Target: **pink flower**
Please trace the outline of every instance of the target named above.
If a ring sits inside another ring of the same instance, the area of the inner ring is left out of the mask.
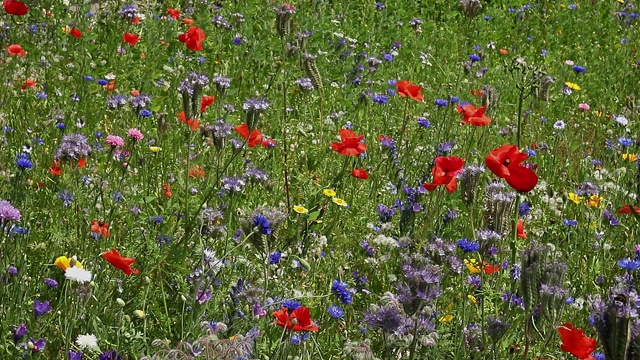
[[[569,66],[573,66],[574,64],[575,63],[571,60],[565,60],[565,64]]]
[[[125,146],[124,145],[124,140],[122,137],[114,135],[108,135],[106,138],[106,143],[113,147]]]
[[[585,103],[582,103],[578,105],[578,108],[584,111],[588,111],[590,108],[590,106],[589,105]]]
[[[144,136],[141,131],[137,128],[132,128],[127,131],[127,136],[128,136],[134,140],[137,141],[144,139]]]

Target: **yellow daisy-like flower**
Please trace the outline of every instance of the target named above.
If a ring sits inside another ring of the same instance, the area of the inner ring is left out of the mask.
[[[581,90],[581,88],[578,84],[570,82],[565,82],[565,85],[571,89],[577,91]]]
[[[151,152],[156,153],[160,152],[161,150],[162,152],[162,148],[157,146],[150,146],[149,148]]]
[[[60,256],[55,260],[54,265],[58,267],[64,271],[68,268],[69,268],[73,266],[83,269],[83,265],[78,261],[77,260],[72,264],[73,259],[65,256]]]
[[[593,194],[595,195],[591,195],[586,201],[586,202],[589,207],[597,207],[601,206],[600,202],[605,199],[603,197]]]
[[[637,161],[638,159],[637,155],[629,153],[626,153],[622,154],[622,156],[623,159],[628,161],[633,162]]]
[[[468,299],[473,303],[476,304],[477,302],[477,298],[473,295],[469,294],[468,296],[467,294]]]
[[[334,197],[332,198],[332,202],[340,206],[344,207],[348,206],[347,202],[340,198]]]
[[[443,323],[452,321],[453,317],[453,315],[449,314],[447,314],[439,318],[439,322]]]
[[[584,198],[572,192],[569,192],[568,195],[568,199],[576,204],[580,204],[582,201],[583,199]]]
[[[468,269],[471,273],[476,274],[480,273],[480,269],[478,265],[478,261],[475,259],[464,259],[464,263]]]
[[[335,191],[336,190],[330,189],[324,189],[323,192],[324,195],[328,197],[335,197],[337,195]]]
[[[303,206],[299,205],[297,205],[293,207],[293,209],[294,211],[300,214],[304,214],[308,213],[308,209]]]
[[[69,34],[70,33],[72,29],[68,27],[62,27],[61,29],[63,33]]]

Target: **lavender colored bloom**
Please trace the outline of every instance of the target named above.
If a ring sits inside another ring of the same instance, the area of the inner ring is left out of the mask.
[[[122,95],[114,95],[114,96],[107,98],[106,103],[107,101],[107,106],[111,109],[117,109],[126,105],[127,105],[128,101],[127,97],[126,97]]]
[[[115,350],[108,350],[110,351],[105,351],[99,355],[98,360],[122,360],[122,356]]]
[[[33,346],[32,349],[33,352],[41,351],[45,349],[46,345],[46,341],[42,338],[40,338],[36,340],[34,338],[30,338],[29,340],[29,344]]]
[[[0,221],[2,222],[11,221],[15,222],[20,221],[21,217],[20,211],[15,208],[9,201],[4,200],[0,200]]]
[[[224,189],[233,193],[237,193],[242,191],[246,185],[246,181],[244,178],[238,177],[224,177],[222,180],[223,189]]]
[[[385,305],[387,306],[376,307],[370,310],[364,312],[364,322],[372,329],[378,329],[386,333],[394,333],[402,324],[403,319],[399,309],[397,307],[390,305]]]
[[[27,330],[26,324],[22,323],[15,327],[13,328],[12,333],[13,331],[13,336],[14,342],[18,342],[21,339],[28,333],[28,328]]]
[[[598,195],[599,193],[599,186],[596,184],[589,181],[585,181],[579,185],[578,186],[575,191],[575,193],[579,196],[587,196]]]
[[[131,105],[135,108],[145,108],[151,102],[151,98],[152,97],[147,94],[141,93],[137,96],[133,96],[130,101],[131,101]]]
[[[332,318],[341,319],[345,316],[344,311],[340,306],[335,305],[331,305],[327,310],[328,313]]]
[[[563,222],[566,226],[571,227],[577,226],[578,222],[577,220],[573,220],[565,218],[564,220],[563,218]]]
[[[340,301],[344,304],[350,304],[352,301],[352,296],[351,292],[347,289],[348,284],[344,282],[338,280],[334,280],[331,289],[336,295]]]
[[[266,182],[268,179],[268,175],[263,171],[259,169],[255,168],[249,168],[245,170],[245,175],[247,179],[255,183],[260,182]]]
[[[11,265],[6,268],[6,272],[11,276],[16,276],[18,274],[18,270],[15,266]]]
[[[64,161],[71,160],[78,160],[82,158],[85,158],[91,155],[91,146],[87,142],[87,137],[81,134],[70,134],[63,137],[61,143],[56,150],[54,158]]]
[[[295,80],[295,84],[297,85],[303,90],[309,91],[315,89],[315,85],[314,87],[312,80],[309,78],[306,77]]]
[[[486,331],[494,343],[497,343],[505,334],[512,325],[498,318],[494,317],[490,317],[486,320],[487,322]]]
[[[82,355],[83,355],[82,351],[75,351],[70,349],[68,352],[68,360],[82,360]]]
[[[204,304],[212,298],[212,293],[211,289],[207,289],[205,290],[199,289],[196,293],[196,299],[200,305]]]
[[[33,306],[34,314],[37,317],[43,315],[52,310],[52,308],[49,301],[41,302],[40,301],[36,299]]]
[[[119,11],[118,12],[119,15],[124,18],[129,19],[133,19],[139,16],[139,12],[138,8],[133,4],[129,4],[131,5],[123,5]],[[105,359],[101,359],[99,360],[103,360]]]
[[[268,109],[269,105],[266,99],[262,98],[258,99],[250,98],[243,103],[243,110],[247,111],[248,112],[260,112],[264,110]]]
[[[360,244],[361,246],[365,251],[368,257],[374,257],[377,252],[378,251],[367,242],[369,241],[363,240]]]
[[[376,208],[376,209],[378,213],[380,222],[384,223],[390,221],[397,210],[393,207],[389,207],[385,205],[382,204],[378,204]]]
[[[71,205],[72,202],[73,204],[74,198],[74,194],[69,191],[65,189],[61,190],[60,190],[56,196],[59,199],[63,201],[63,206],[67,207]]]
[[[44,281],[45,284],[50,288],[57,288],[58,286],[58,282],[55,280],[50,278],[46,278]]]

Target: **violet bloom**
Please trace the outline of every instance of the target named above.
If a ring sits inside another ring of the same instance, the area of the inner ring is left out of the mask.
[[[46,347],[46,341],[42,338],[36,340],[32,338],[30,338],[28,343],[28,347],[34,352],[41,351]]]
[[[196,294],[196,298],[199,304],[201,305],[205,303],[211,299],[212,297],[212,293],[210,289],[205,290],[199,289]]]
[[[79,134],[70,134],[63,137],[61,143],[56,150],[54,158],[64,161],[71,160],[77,160],[88,157],[91,153],[92,148],[87,142],[86,136]]]
[[[20,211],[15,208],[9,201],[4,200],[0,200],[0,221],[2,222],[11,221],[15,222],[20,221],[21,217]]]
[[[103,352],[99,355],[98,360],[122,360],[122,356],[115,350],[111,350]]]
[[[26,324],[22,323],[15,327],[14,326],[13,333],[14,342],[18,342],[21,339],[28,333],[28,328],[27,330]]]
[[[37,317],[43,315],[52,310],[52,308],[49,301],[41,302],[40,301],[36,299],[33,306],[34,311],[34,315]]]

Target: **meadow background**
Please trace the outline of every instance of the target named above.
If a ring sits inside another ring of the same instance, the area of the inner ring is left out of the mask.
[[[638,157],[638,13],[633,1],[388,1],[201,1],[79,3],[55,1],[4,1],[0,13],[0,200],[0,319],[0,352],[3,358],[80,359],[459,359],[561,358],[636,359],[640,340],[635,283],[640,262],[637,213],[640,176]],[[505,144],[516,150],[501,165],[538,180],[532,190],[519,191],[493,173],[484,158]],[[486,106],[484,116],[465,115],[464,105]],[[406,89],[404,80],[421,87]]]

